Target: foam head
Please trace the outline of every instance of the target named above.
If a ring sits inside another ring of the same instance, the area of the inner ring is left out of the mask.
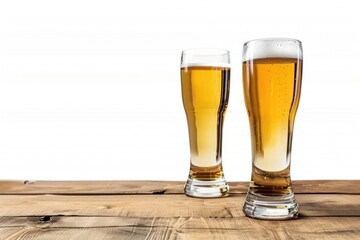
[[[249,41],[244,44],[243,53],[243,61],[246,61],[254,59],[271,58],[290,58],[301,59],[303,58],[302,53],[302,46],[300,41],[295,39],[279,38],[267,38],[265,39],[258,39]]]
[[[190,49],[182,52],[181,61],[181,67],[201,66],[222,67],[230,67],[230,56],[229,51],[222,49]]]

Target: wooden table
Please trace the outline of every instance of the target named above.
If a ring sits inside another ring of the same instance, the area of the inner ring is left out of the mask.
[[[270,221],[250,219],[244,216],[242,208],[248,183],[230,183],[231,193],[229,197],[217,199],[201,199],[186,197],[183,193],[183,182],[149,181],[43,181],[0,181],[0,239],[62,239],[66,240],[77,239],[188,239],[282,239],[360,239],[360,180],[350,181],[293,181],[297,200],[300,205],[300,218],[296,220],[284,221]]]

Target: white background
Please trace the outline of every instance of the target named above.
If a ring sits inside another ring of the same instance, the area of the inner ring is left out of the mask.
[[[304,68],[302,94],[295,124],[292,160],[292,179],[359,179],[360,153],[360,64],[360,16],[357,1],[211,1],[184,0],[180,1],[157,0],[107,1],[47,1],[9,1],[1,0],[0,8],[0,179],[134,179],[185,180],[189,169],[189,151],[186,118],[182,105],[179,68],[181,50],[200,46],[230,49],[232,65],[230,100],[224,126],[223,155],[225,175],[229,181],[250,180],[251,160],[249,127],[243,99],[241,74],[242,46],[246,40],[264,37],[290,37],[299,39],[303,42],[304,54]]]

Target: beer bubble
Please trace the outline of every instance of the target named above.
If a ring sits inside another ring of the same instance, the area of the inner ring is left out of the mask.
[[[298,58],[302,59],[302,57],[299,53],[301,52],[301,43],[294,39],[261,39],[257,40],[247,41],[244,46],[252,48],[256,45],[256,51],[247,51],[243,56],[243,61],[247,61],[251,59],[274,58],[278,57],[287,58],[293,58],[297,59]]]

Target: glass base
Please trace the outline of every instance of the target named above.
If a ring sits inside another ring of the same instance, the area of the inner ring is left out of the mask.
[[[246,216],[253,218],[271,220],[279,220],[292,219],[297,218],[299,213],[299,209],[298,205],[295,200],[295,197],[293,193],[281,196],[282,195],[274,196],[266,196],[261,194],[257,194],[249,191],[246,198],[243,208],[243,210]]]
[[[189,196],[193,197],[206,198],[223,197],[227,196],[229,192],[229,187],[225,180],[226,179],[222,179],[211,181],[202,181],[194,179],[189,178],[186,183],[184,189],[186,195]]]

